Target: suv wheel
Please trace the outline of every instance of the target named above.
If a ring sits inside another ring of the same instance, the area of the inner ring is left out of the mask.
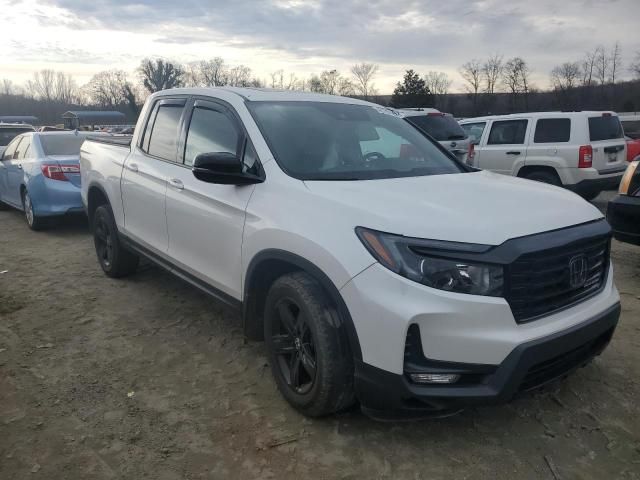
[[[297,272],[278,278],[271,287],[267,296],[265,310],[265,338],[273,376],[281,393],[292,406],[304,414],[313,417],[326,415],[349,407],[355,400],[353,389],[353,358],[348,346],[345,333],[341,328],[337,311],[319,284],[304,272]]]
[[[46,219],[35,215],[34,210],[33,204],[28,191],[24,190],[22,194],[23,211],[24,211],[26,221],[30,229],[37,231],[41,230],[46,227]]]
[[[524,175],[523,177],[532,180],[557,186],[563,186],[560,180],[556,174],[548,171],[539,170],[537,171],[533,171]]]
[[[126,276],[135,272],[139,262],[139,257],[123,247],[119,240],[115,223],[110,207],[107,205],[102,205],[95,210],[92,227],[96,252],[100,264],[106,275],[115,278]]]

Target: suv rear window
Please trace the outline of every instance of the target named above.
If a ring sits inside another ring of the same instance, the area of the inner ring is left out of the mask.
[[[603,115],[605,116],[591,117],[588,120],[589,124],[590,140],[593,141],[597,141],[623,138],[623,130],[618,117],[613,115]]]
[[[433,115],[425,115],[405,117],[408,122],[414,125],[428,134],[438,141],[457,140],[465,139],[467,136],[462,128],[452,116],[443,114],[435,114]]]
[[[571,120],[568,118],[557,118],[555,119],[540,119],[537,121],[534,139],[534,143],[548,143],[567,142],[570,140],[571,124]]]
[[[10,128],[0,128],[0,146],[7,146],[16,136],[26,132],[33,132],[33,128],[15,127]]]

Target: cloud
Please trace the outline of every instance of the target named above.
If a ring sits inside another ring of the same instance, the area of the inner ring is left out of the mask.
[[[112,32],[132,38],[134,34],[140,38],[150,56],[178,55],[188,59],[210,51],[209,58],[230,50],[238,58],[259,59],[252,66],[257,71],[287,67],[292,62],[296,65],[346,66],[363,60],[380,63],[382,74],[413,67],[421,71],[440,69],[455,73],[459,65],[472,58],[484,58],[495,52],[525,58],[539,75],[546,77],[555,64],[582,57],[583,53],[599,44],[609,45],[619,39],[629,55],[640,48],[640,38],[637,34],[637,20],[640,16],[640,2],[636,0],[560,2],[556,0],[380,0],[179,0],[106,0],[95,2],[80,0],[30,0],[36,7],[32,18],[44,28],[63,28],[73,32]],[[94,53],[100,61],[120,55],[141,55],[125,51],[118,52],[115,43],[112,52],[104,50]],[[87,47],[74,53],[68,52],[69,57],[89,58],[94,50]],[[53,49],[52,55],[65,58],[65,52]]]

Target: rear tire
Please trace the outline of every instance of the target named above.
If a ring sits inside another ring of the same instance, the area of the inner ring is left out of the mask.
[[[0,202],[0,211],[10,210],[10,206],[5,203],[1,201]]]
[[[561,187],[562,184],[557,174],[548,171],[540,170],[525,173],[522,177],[528,179]]]
[[[30,229],[34,231],[40,231],[47,227],[48,223],[48,219],[35,215],[33,204],[31,200],[30,196],[27,190],[23,190],[22,195],[22,199],[23,211],[25,215],[25,219]]]
[[[139,257],[125,248],[119,240],[118,233],[114,218],[111,210],[108,205],[102,205],[97,208],[93,216],[92,229],[97,256],[101,267],[106,275],[113,278],[120,278],[134,273],[137,269],[139,262]]]
[[[599,191],[595,192],[582,193],[581,195],[584,199],[588,201],[592,201],[593,200],[599,196],[601,192]]]
[[[274,378],[281,393],[292,406],[305,415],[315,417],[327,415],[347,408],[355,402],[353,383],[354,362],[345,333],[336,308],[322,288],[312,277],[302,272],[295,272],[281,277],[275,281],[268,292],[265,308],[265,338],[269,360]]]

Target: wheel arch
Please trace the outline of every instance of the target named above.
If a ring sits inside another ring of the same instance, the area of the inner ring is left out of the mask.
[[[263,328],[264,322],[262,313],[269,287],[276,279],[285,274],[297,271],[304,271],[318,282],[337,308],[341,320],[353,355],[356,359],[362,359],[362,354],[355,326],[347,307],[338,289],[328,276],[317,266],[308,260],[298,255],[284,250],[274,249],[266,249],[255,255],[249,264],[245,276],[242,313],[244,333],[249,339],[262,340],[264,336]]]
[[[537,171],[542,171],[550,173],[557,177],[561,184],[564,184],[563,180],[558,171],[555,167],[549,165],[537,164],[526,164],[521,167],[517,172],[517,177],[524,177],[528,174]]]
[[[87,193],[87,202],[86,211],[90,227],[93,222],[93,216],[97,208],[102,205],[106,204],[110,204],[108,196],[105,191],[103,187],[98,184],[94,183],[89,186]]]

